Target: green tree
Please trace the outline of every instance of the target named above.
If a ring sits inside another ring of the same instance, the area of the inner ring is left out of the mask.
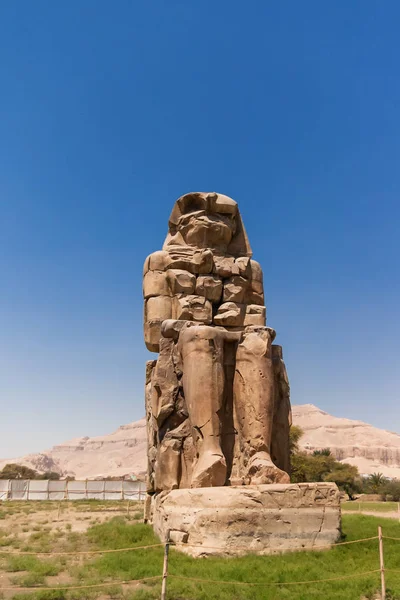
[[[382,491],[385,495],[386,500],[392,500],[390,501],[400,502],[400,480],[394,479],[392,480],[386,480],[383,486]]]
[[[332,471],[324,476],[324,481],[331,482],[335,482],[339,488],[347,493],[352,499],[356,493],[360,493],[362,490],[362,484],[357,467],[346,463],[335,462]]]
[[[294,454],[299,452],[299,441],[301,437],[302,437],[304,433],[302,429],[298,426],[293,425],[290,427],[289,438],[289,448],[291,456],[295,455]]]
[[[324,481],[324,476],[332,471],[336,463],[335,459],[332,456],[307,454],[306,452],[297,452],[292,457],[291,463],[292,467],[292,481],[297,483],[304,482],[313,482]]]
[[[369,491],[375,494],[381,493],[383,489],[387,481],[387,480],[382,473],[378,472],[379,473],[374,473],[369,476],[366,483],[367,483],[367,487]]]
[[[0,471],[0,479],[35,479],[37,476],[37,472],[30,468],[23,465],[13,464],[15,463],[6,464],[2,471]]]
[[[329,448],[324,448],[320,450],[316,450],[311,454],[299,450],[299,441],[304,432],[297,426],[292,426],[290,432],[291,475],[291,481],[294,483],[327,481],[335,482],[341,490],[346,491],[351,498],[357,492],[362,491],[362,484],[357,467],[344,463],[339,462],[333,457]]]
[[[47,471],[37,476],[36,479],[47,480],[59,480],[60,478],[60,474],[54,471]]]

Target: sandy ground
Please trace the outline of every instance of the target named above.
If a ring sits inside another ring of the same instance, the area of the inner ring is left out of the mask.
[[[372,511],[368,511],[362,510],[361,512],[355,511],[347,511],[342,514],[361,514],[369,516],[371,516],[379,518],[384,518],[395,519],[399,521],[400,523],[400,514],[398,511],[382,512]]]

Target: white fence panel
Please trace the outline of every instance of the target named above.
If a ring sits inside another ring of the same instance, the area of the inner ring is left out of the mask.
[[[139,500],[144,498],[144,488],[142,491],[143,486],[142,482],[138,481],[124,481],[123,486],[124,498],[132,500]]]
[[[9,484],[9,480],[0,480],[0,501],[2,501],[7,500],[8,496]]]
[[[118,500],[122,499],[123,495],[122,486],[123,483],[121,479],[120,481],[105,481],[104,498],[107,500]]]
[[[52,500],[62,500],[66,498],[66,487],[67,483],[66,481],[50,480],[49,483],[49,499]]]
[[[11,486],[10,497],[14,500],[27,500],[29,480],[25,480],[19,479],[21,480],[10,480]]]
[[[70,500],[81,500],[86,498],[86,481],[68,481],[67,486],[67,498]]]
[[[105,482],[103,481],[87,481],[87,498],[94,499],[103,500],[104,498],[104,494]]]
[[[56,500],[60,501],[65,499],[72,500],[94,499],[103,500],[144,500],[146,492],[146,487],[144,483],[140,481],[120,480],[109,481],[105,480],[69,481],[63,480],[25,480],[17,479],[15,480],[0,480],[0,501],[13,500]]]
[[[28,500],[47,500],[49,497],[49,480],[30,480],[28,488],[27,497]]]

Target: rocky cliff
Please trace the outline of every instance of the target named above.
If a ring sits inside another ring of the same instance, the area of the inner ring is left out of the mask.
[[[146,438],[145,419],[119,427],[115,432],[105,436],[77,438],[56,446],[47,451],[14,459],[0,460],[0,469],[8,462],[14,462],[26,465],[40,471],[53,470],[65,475],[74,476],[78,479],[84,478],[121,477],[129,474],[144,475],[146,468]],[[356,465],[361,474],[380,472],[387,476],[400,478],[400,435],[377,428],[360,421],[334,417],[310,404],[293,406],[293,422],[305,431],[299,446],[308,451],[329,447],[338,460]]]
[[[0,470],[6,463],[13,462],[22,464],[40,471],[46,471],[50,470],[58,472],[63,476],[73,476],[77,479],[111,477],[122,477],[129,474],[144,474],[146,467],[146,450],[147,444],[145,419],[122,426],[112,433],[104,436],[75,438],[41,453],[27,455],[17,459],[0,460]]]
[[[307,451],[311,452],[316,449],[329,448],[337,459],[358,466],[360,474],[370,474],[374,472],[382,472],[385,476],[400,478],[400,434],[376,428],[361,421],[334,417],[311,404],[293,406],[293,422],[305,432],[300,442],[300,446]]]

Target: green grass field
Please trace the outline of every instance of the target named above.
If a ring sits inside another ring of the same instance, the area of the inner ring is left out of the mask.
[[[287,600],[309,600],[322,598],[326,600],[347,600],[373,599],[380,588],[379,573],[366,576],[319,584],[289,585],[293,581],[308,581],[355,574],[379,568],[378,540],[372,540],[365,543],[340,546],[327,551],[294,553],[267,557],[250,555],[242,558],[207,558],[193,559],[171,548],[167,599],[172,600]],[[9,581],[12,585],[28,586],[33,590],[28,592],[6,591],[1,597],[5,600],[78,600],[93,599],[155,600],[160,598],[160,580],[137,585],[119,585],[114,582],[162,575],[163,547],[120,553],[81,557],[77,554],[66,557],[0,556],[0,581]],[[39,550],[76,552],[83,549],[110,549],[153,544],[158,542],[150,527],[137,522],[140,513],[111,515],[110,504],[104,508],[110,512],[110,518],[102,522],[88,521],[86,530],[81,532],[57,525],[57,521],[50,527],[44,510],[38,512],[43,523],[22,534],[5,527],[11,510],[14,521],[20,516],[10,502],[1,509],[7,514],[0,524],[0,550]],[[377,527],[381,523],[384,535],[400,538],[400,525],[396,520],[382,519],[355,514],[344,514],[343,519],[343,538],[348,541],[377,535]],[[398,569],[399,573],[387,573],[388,600],[400,600],[400,542],[384,540],[385,561],[387,569]],[[90,585],[102,582],[108,583],[106,588],[77,590],[35,591],[34,586],[75,585]],[[101,515],[100,506],[95,506],[94,515],[88,510],[92,506],[82,506],[82,513],[77,505],[69,510],[76,511],[76,522],[80,528],[82,522],[78,519]],[[174,579],[173,575],[206,580],[201,582]],[[255,582],[257,586],[239,585],[244,582]],[[25,521],[26,503],[20,517]],[[281,586],[267,586],[279,581]]]

